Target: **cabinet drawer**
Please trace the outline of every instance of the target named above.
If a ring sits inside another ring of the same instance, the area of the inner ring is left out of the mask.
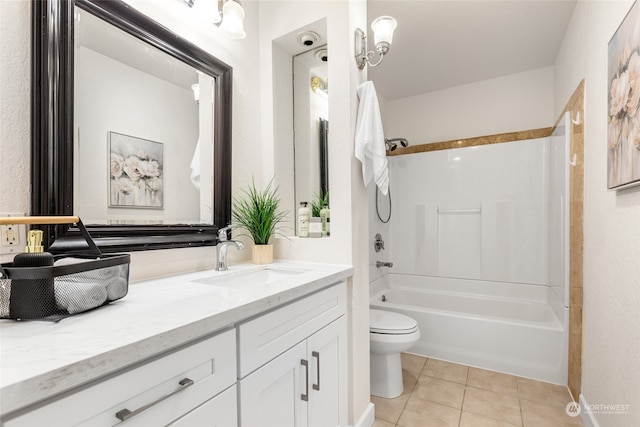
[[[235,330],[230,330],[163,356],[125,372],[118,374],[59,399],[53,401],[6,422],[4,427],[30,427],[38,425],[57,426],[112,426],[116,425],[131,426],[165,425],[178,418],[235,383],[236,379],[236,351]],[[135,413],[123,421],[115,415],[127,410]]]
[[[237,404],[237,388],[235,385],[219,395],[211,399],[175,422],[170,424],[170,427],[237,427],[238,423]]]
[[[242,378],[309,336],[334,320],[346,313],[346,284],[342,282],[333,286],[249,321],[238,326],[238,339],[240,359],[239,364],[239,377]]]

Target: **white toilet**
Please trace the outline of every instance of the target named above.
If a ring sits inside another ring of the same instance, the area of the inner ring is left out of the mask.
[[[412,318],[402,314],[382,310],[370,309],[370,367],[371,395],[387,398],[394,398],[402,394],[403,390],[402,370],[400,353],[409,349],[420,339],[420,333],[417,322]]]

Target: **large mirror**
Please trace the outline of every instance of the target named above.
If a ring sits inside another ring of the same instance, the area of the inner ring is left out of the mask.
[[[317,207],[329,199],[328,137],[329,126],[328,115],[328,98],[329,94],[328,79],[328,52],[326,44],[293,57],[294,110],[294,155],[295,177],[295,191],[296,207],[302,202],[307,202]]]
[[[278,173],[278,184],[283,205],[288,212],[286,227],[293,234],[296,230],[297,209],[302,201],[317,205],[321,204],[320,199],[324,197],[328,200],[330,193],[328,147],[329,123],[328,108],[329,102],[327,26],[325,17],[279,37],[273,41],[273,62],[274,88],[274,110],[275,169]]]
[[[231,153],[231,68],[194,45],[184,40],[121,1],[89,0],[33,1],[34,62],[33,85],[34,126],[33,130],[32,213],[36,215],[79,215],[102,250],[106,252],[213,245],[217,243],[217,230],[230,221]],[[47,244],[53,252],[82,250],[82,240],[76,227],[56,226],[47,230]]]

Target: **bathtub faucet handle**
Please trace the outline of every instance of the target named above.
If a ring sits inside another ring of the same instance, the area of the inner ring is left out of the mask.
[[[379,251],[385,249],[384,244],[384,242],[380,233],[377,233],[375,236],[374,244],[374,248],[376,252],[381,252]]]
[[[387,262],[377,261],[376,263],[376,267],[378,268],[382,267],[386,267],[390,268],[393,267],[393,262]]]

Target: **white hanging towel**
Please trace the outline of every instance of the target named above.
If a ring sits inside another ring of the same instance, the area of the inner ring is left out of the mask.
[[[358,88],[357,93],[360,100],[357,119],[355,137],[355,156],[362,162],[362,169],[364,184],[368,185],[373,179],[384,196],[388,193],[389,174],[385,146],[384,135],[377,95],[373,82],[367,81]]]
[[[198,138],[195,150],[193,155],[192,160],[190,165],[191,171],[190,177],[193,184],[197,189],[200,189],[200,138]]]

